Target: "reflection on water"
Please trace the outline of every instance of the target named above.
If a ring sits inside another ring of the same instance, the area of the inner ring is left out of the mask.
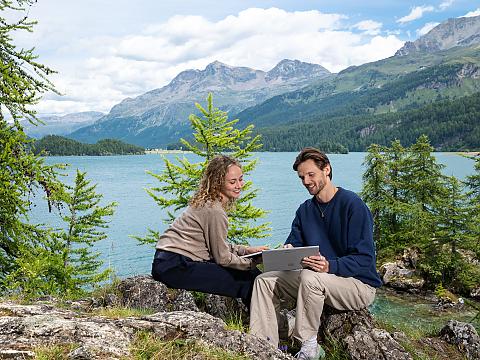
[[[471,322],[479,332],[480,330],[480,319],[477,315],[477,311],[471,307],[467,305],[461,310],[436,311],[433,307],[435,303],[434,300],[419,296],[396,293],[390,290],[378,289],[375,302],[371,305],[370,310],[374,315],[376,320],[383,324],[387,324],[395,330],[399,331],[403,331],[409,334],[436,334],[450,319],[466,322]]]

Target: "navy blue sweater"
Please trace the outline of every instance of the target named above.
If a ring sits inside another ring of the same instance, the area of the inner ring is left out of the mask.
[[[304,246],[319,245],[320,252],[329,262],[329,273],[344,277],[353,277],[373,287],[379,287],[382,283],[376,269],[376,258],[373,237],[373,219],[370,211],[364,202],[353,192],[339,187],[337,192],[329,203],[322,204],[314,197],[301,204],[297,211],[292,226],[291,232],[285,243],[291,244],[295,247]]]

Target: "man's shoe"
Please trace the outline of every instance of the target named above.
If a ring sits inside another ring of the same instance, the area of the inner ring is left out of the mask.
[[[300,350],[295,356],[298,360],[317,360],[325,358],[325,352],[321,346],[316,342],[316,339],[312,339],[304,342]]]

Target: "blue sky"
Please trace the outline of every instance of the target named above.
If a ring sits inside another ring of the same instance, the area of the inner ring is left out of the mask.
[[[192,68],[203,69],[215,59],[233,66],[246,66],[267,71],[285,57],[322,65],[334,73],[352,65],[358,65],[392,56],[407,40],[413,41],[439,23],[453,17],[480,15],[480,1],[448,0],[403,1],[399,0],[327,1],[300,0],[262,1],[240,0],[236,1],[160,0],[102,0],[39,0],[29,11],[29,16],[39,22],[33,34],[17,36],[18,43],[25,47],[35,46],[41,62],[50,66],[60,73],[51,78],[64,95],[46,94],[36,109],[41,113],[53,113],[62,114],[89,110],[106,112],[122,100],[168,84],[181,71]]]

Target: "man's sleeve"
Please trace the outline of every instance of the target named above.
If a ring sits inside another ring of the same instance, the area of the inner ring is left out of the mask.
[[[298,247],[303,246],[304,241],[303,240],[302,232],[301,219],[299,211],[300,209],[296,210],[296,214],[291,227],[291,231],[285,243],[286,246],[286,244],[290,244],[294,247]]]
[[[348,213],[347,248],[346,255],[335,259],[328,259],[329,263],[329,272],[344,277],[353,277],[362,274],[370,269],[371,265],[375,258],[375,254],[373,238],[373,222],[371,214],[367,206],[361,200],[352,205]]]

